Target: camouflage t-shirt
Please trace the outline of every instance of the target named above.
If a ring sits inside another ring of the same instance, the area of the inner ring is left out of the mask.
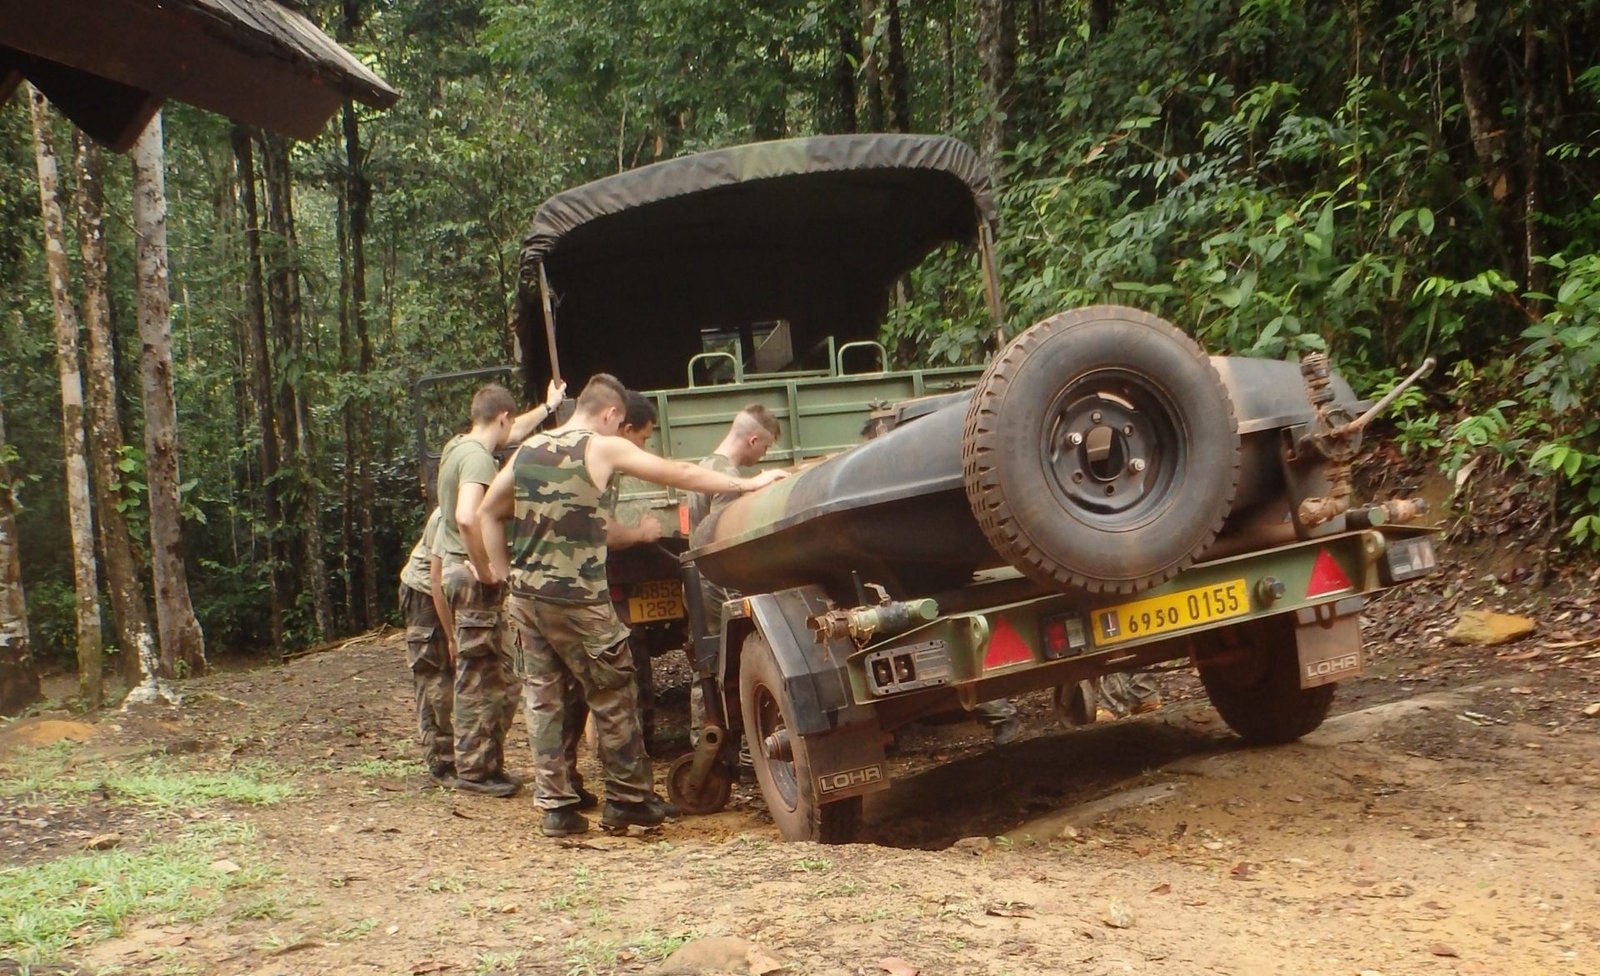
[[[441,510],[436,507],[430,514],[420,538],[413,548],[400,575],[400,580],[403,585],[424,593],[431,593],[430,557],[442,519]]]
[[[432,552],[437,555],[466,557],[467,552],[456,521],[455,512],[462,484],[476,483],[488,486],[497,472],[493,454],[479,442],[464,434],[453,438],[446,444],[440,459],[437,489],[438,502],[442,517]]]
[[[694,492],[689,494],[687,502],[688,509],[691,545],[701,545],[703,540],[696,539],[696,531],[709,515],[718,510],[730,501],[740,496],[740,492],[726,492],[713,494]],[[699,466],[715,472],[735,477],[742,477],[740,470],[731,460],[722,455],[714,453],[698,461]]]
[[[594,483],[584,458],[593,431],[575,428],[553,434],[536,434],[524,441],[511,462],[514,474],[514,508],[509,533],[511,571],[510,586],[514,594],[569,604],[594,604],[608,601],[603,490]]]

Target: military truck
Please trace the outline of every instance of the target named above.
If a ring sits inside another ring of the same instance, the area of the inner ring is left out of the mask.
[[[539,209],[522,252],[518,324],[524,381],[535,391],[553,371],[575,380],[607,370],[654,398],[660,418],[654,449],[687,460],[709,453],[741,406],[760,401],[779,417],[784,433],[766,462],[798,468],[791,478],[727,505],[686,550],[680,496],[624,481],[624,518],[658,518],[666,530],[660,550],[612,559],[613,597],[648,640],[685,641],[708,707],[698,746],[670,767],[668,793],[689,812],[718,810],[728,799],[737,732],[748,738],[762,795],[785,839],[846,842],[858,831],[864,795],[890,787],[884,734],[926,715],[1175,660],[1192,662],[1221,717],[1248,742],[1284,743],[1314,730],[1328,713],[1335,684],[1362,673],[1358,612],[1372,594],[1435,570],[1430,532],[1411,526],[1422,506],[1399,498],[1373,504],[1353,498],[1349,468],[1368,420],[1386,404],[1361,401],[1319,354],[1294,362],[1208,356],[1179,328],[1138,310],[1111,305],[1063,311],[1003,341],[991,183],[975,153],[955,139],[915,135],[851,135],[780,141],[699,153],[606,178],[554,196]],[[995,326],[996,351],[983,367],[896,371],[876,341],[897,279],[939,247],[972,244]],[[700,626],[699,574],[736,591],[715,634]],[[861,428],[874,415],[890,430],[862,444]]]

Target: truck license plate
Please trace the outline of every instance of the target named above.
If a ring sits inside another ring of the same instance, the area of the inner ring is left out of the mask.
[[[663,620],[678,619],[685,616],[682,586],[679,581],[661,580],[642,583],[632,587],[629,594],[628,607],[630,622],[635,624]]]
[[[1197,625],[1244,615],[1250,611],[1249,591],[1244,579],[1236,579],[1209,586],[1199,587],[1097,610],[1092,613],[1095,644],[1105,646],[1148,637]]]

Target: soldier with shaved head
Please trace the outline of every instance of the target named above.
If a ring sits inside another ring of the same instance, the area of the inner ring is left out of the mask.
[[[536,801],[545,812],[541,828],[550,837],[587,831],[589,823],[580,813],[573,763],[563,743],[565,681],[575,678],[595,721],[605,773],[605,803],[600,824],[609,830],[656,826],[677,812],[656,794],[640,725],[629,632],[611,603],[606,573],[606,493],[615,476],[625,474],[655,483],[695,491],[741,493],[756,490],[785,475],[772,471],[755,478],[718,474],[688,463],[661,459],[617,434],[626,414],[627,392],[615,378],[603,373],[592,378],[577,398],[574,416],[559,428],[529,437],[491,484],[477,515],[482,546],[474,545],[471,556],[482,579],[510,582],[509,615],[518,635],[517,665],[534,755]]]

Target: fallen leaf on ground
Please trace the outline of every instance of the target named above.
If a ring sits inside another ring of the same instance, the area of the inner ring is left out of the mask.
[[[122,841],[121,835],[116,833],[107,833],[91,837],[84,845],[86,849],[99,851],[111,849],[119,846]]]
[[[172,933],[157,940],[157,943],[164,946],[175,947],[180,946],[188,942],[191,937],[188,933]]]
[[[990,906],[986,910],[988,915],[1000,917],[1025,918],[1032,918],[1036,916],[1030,911],[1032,906],[1018,902],[1007,902]]]
[[[239,872],[241,870],[240,866],[231,860],[221,859],[211,863],[210,868],[214,871],[225,874],[231,874]]]
[[[1170,883],[1161,883],[1152,888],[1150,893],[1163,895],[1171,893],[1171,887]]]
[[[898,957],[886,957],[878,961],[878,965],[881,970],[893,976],[918,976],[919,968]]]
[[[413,976],[423,976],[453,968],[453,964],[448,962],[433,960],[427,960],[414,965],[410,971]]]
[[[1441,943],[1435,943],[1429,947],[1429,951],[1432,955],[1441,957],[1458,958],[1459,954],[1455,949],[1447,944]]]
[[[1582,710],[1584,715],[1588,717],[1592,717],[1600,715],[1600,701],[1587,706]]]
[[[1247,880],[1253,877],[1257,873],[1258,865],[1242,861],[1235,864],[1230,870],[1230,876],[1237,880]]]

